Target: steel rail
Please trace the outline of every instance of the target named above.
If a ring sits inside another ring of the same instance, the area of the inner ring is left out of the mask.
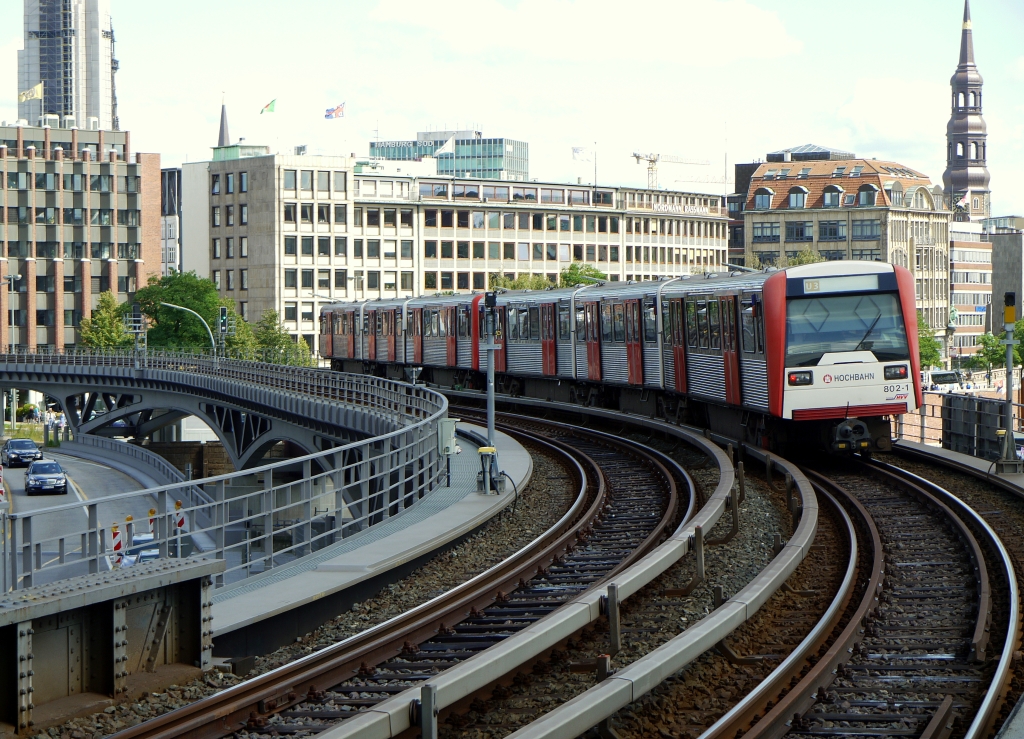
[[[119,739],[168,739],[173,736],[206,739],[222,736],[244,728],[251,714],[273,713],[300,702],[309,687],[327,688],[355,675],[364,662],[375,663],[399,655],[406,641],[422,641],[435,635],[441,624],[456,622],[468,616],[474,608],[483,608],[493,604],[502,589],[513,589],[521,577],[529,577],[536,568],[548,565],[571,544],[576,532],[589,526],[600,514],[606,503],[608,491],[600,467],[586,454],[557,443],[520,432],[516,434],[568,459],[581,485],[576,501],[568,512],[542,536],[490,570],[419,607],[333,646],[225,691],[119,733]]]

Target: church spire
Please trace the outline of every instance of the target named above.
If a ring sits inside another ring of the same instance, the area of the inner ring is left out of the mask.
[[[969,0],[965,0],[962,29],[960,53],[959,66],[975,66],[974,53]]]
[[[218,147],[230,146],[230,138],[228,128],[228,124],[226,108],[226,104],[222,103],[218,143]]]

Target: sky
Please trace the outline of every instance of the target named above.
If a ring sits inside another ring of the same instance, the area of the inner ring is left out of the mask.
[[[760,160],[769,152],[810,142],[902,163],[941,183],[950,105],[949,79],[958,61],[963,0],[824,2],[820,0],[684,0],[626,3],[601,0],[388,0],[174,0],[110,0],[120,66],[116,79],[121,127],[131,131],[133,150],[160,152],[164,166],[208,159],[217,138],[221,100],[227,103],[231,137],[285,152],[304,144],[310,153],[367,155],[370,139],[413,139],[418,130],[466,128],[530,142],[530,176],[544,180],[593,182],[594,162],[572,161],[572,146],[595,148],[598,183],[631,186],[646,184],[646,168],[630,155],[636,151],[675,155],[710,165],[661,164],[658,178],[663,188],[722,193],[729,185],[706,181],[732,177],[732,163]],[[983,78],[994,215],[1024,214],[1024,1],[976,0],[972,8],[976,61]],[[0,0],[0,120],[17,118],[17,51],[23,44],[23,0]],[[325,120],[325,109],[346,103],[343,119]],[[276,113],[260,115],[261,108],[275,98]]]

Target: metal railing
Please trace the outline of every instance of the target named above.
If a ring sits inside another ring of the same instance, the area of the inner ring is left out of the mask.
[[[1005,399],[964,393],[948,393],[926,392],[923,396],[923,402],[918,411],[897,416],[893,428],[895,438],[943,448],[991,461],[1000,457],[1002,437],[998,432],[1005,427]],[[1013,403],[1013,432],[1024,432],[1024,405]],[[1024,444],[1024,439],[1016,445]]]
[[[163,557],[188,555],[193,550],[227,561],[227,570],[215,581],[218,587],[289,564],[404,511],[435,489],[444,477],[443,460],[438,451],[437,422],[447,415],[447,400],[434,390],[378,378],[181,353],[71,352],[0,354],[0,372],[111,368],[119,375],[144,370],[149,378],[168,379],[171,374],[197,388],[217,384],[220,391],[232,386],[243,397],[253,387],[274,392],[260,397],[282,403],[276,410],[317,415],[307,401],[317,401],[326,412],[343,408],[384,420],[388,432],[319,452],[224,475],[188,481],[168,463],[147,450],[118,441],[78,434],[76,441],[138,458],[177,482],[154,488],[0,516],[4,592],[80,574],[99,572],[117,563],[110,530],[100,523],[134,511],[137,530],[151,522],[152,538],[142,543],[124,541],[124,551],[147,549]],[[147,523],[150,509],[157,512]]]

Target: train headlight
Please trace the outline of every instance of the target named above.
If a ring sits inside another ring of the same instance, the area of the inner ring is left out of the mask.
[[[908,375],[908,369],[906,365],[891,365],[884,368],[884,378],[888,380],[907,379]]]
[[[788,384],[791,386],[804,386],[813,384],[813,373],[810,371],[796,371],[788,373]]]

